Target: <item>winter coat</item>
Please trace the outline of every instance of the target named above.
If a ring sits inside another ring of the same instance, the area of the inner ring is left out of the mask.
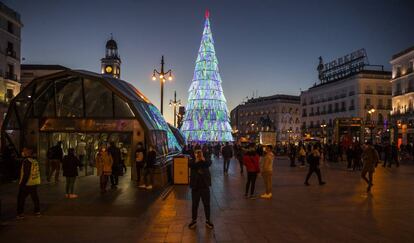
[[[67,155],[63,157],[62,164],[63,176],[68,177],[74,177],[78,176],[78,172],[77,168],[81,166],[80,160],[75,156],[73,155]]]
[[[273,165],[274,155],[272,152],[267,152],[263,159],[262,169],[262,173],[272,173],[273,169]]]
[[[207,188],[211,186],[211,175],[209,169],[211,165],[211,160],[200,160],[202,161],[195,162],[191,162],[190,161],[189,166],[191,170],[190,177],[190,188],[194,189]]]
[[[123,166],[121,160],[121,150],[118,148],[114,146],[110,146],[108,149],[108,152],[111,156],[113,161],[112,168],[112,175],[116,175],[119,176],[123,175]]]
[[[146,168],[154,168],[156,163],[156,151],[154,150],[150,151],[149,151],[147,155]]]
[[[362,155],[363,163],[363,170],[366,171],[373,172],[375,171],[375,167],[379,161],[379,157],[378,153],[372,146],[368,146],[364,151]]]
[[[99,152],[97,156],[96,157],[96,162],[97,174],[98,176],[105,175],[109,175],[112,173],[112,169],[113,161],[111,155],[107,152]]]
[[[260,172],[259,159],[260,159],[258,155],[253,155],[245,154],[243,157],[243,162],[246,167],[247,172],[254,172],[258,173]]]
[[[224,158],[232,158],[233,156],[233,150],[231,146],[229,145],[225,145],[227,146],[224,146],[222,150],[222,154]]]

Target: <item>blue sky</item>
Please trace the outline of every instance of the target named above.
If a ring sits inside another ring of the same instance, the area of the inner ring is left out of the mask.
[[[176,89],[179,98],[185,103],[187,98],[187,91],[191,82],[196,57],[202,34],[205,9],[210,9],[210,20],[225,94],[230,110],[240,103],[244,97],[250,96],[257,90],[259,97],[278,93],[297,94],[311,86],[317,79],[316,67],[320,55],[327,61],[364,47],[367,51],[370,63],[384,65],[388,70],[391,56],[397,52],[414,45],[413,17],[414,1],[403,0],[387,1],[362,0],[356,1],[282,1],[260,0],[255,1],[207,0],[111,0],[89,1],[39,0],[35,1],[13,0],[2,1],[20,13],[24,26],[22,33],[22,56],[27,64],[59,64],[75,69],[83,69],[99,72],[105,44],[112,32],[118,44],[122,62],[122,78],[132,83],[146,95],[155,105],[159,106],[159,84],[151,80],[152,70],[159,67],[161,55],[165,55],[166,67],[174,70],[175,80],[166,85],[165,102],[165,115],[170,122],[172,118],[172,111],[168,106],[168,101],[173,98],[173,93]]]

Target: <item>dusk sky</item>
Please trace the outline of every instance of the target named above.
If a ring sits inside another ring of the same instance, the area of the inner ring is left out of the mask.
[[[219,0],[215,1],[199,0],[111,0],[90,1],[66,0],[5,0],[5,4],[19,12],[24,26],[22,30],[22,56],[27,64],[59,64],[75,69],[82,69],[100,72],[100,59],[104,56],[105,44],[112,33],[117,42],[122,61],[121,78],[132,83],[146,95],[155,105],[159,106],[159,83],[151,80],[152,70],[159,67],[161,55],[165,55],[166,67],[173,69],[175,79],[166,85],[165,104],[167,108],[164,112],[168,120],[172,121],[172,112],[168,105],[168,101],[173,98],[174,89],[185,105],[193,73],[194,65],[202,34],[205,9],[210,9],[211,24],[224,92],[228,102],[229,111],[257,89],[259,97],[280,93],[293,94],[297,95],[317,81],[316,67],[318,63],[318,57],[322,56],[326,62],[361,48],[365,48],[371,64],[385,65],[386,69],[390,70],[389,62],[392,55],[414,45],[413,17],[414,1],[410,0],[378,1],[279,1],[261,0],[241,1]]]

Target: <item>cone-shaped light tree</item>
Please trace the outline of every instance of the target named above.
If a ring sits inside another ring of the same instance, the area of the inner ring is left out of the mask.
[[[189,89],[189,95],[186,107],[186,111],[181,129],[185,137],[188,142],[216,142],[233,141],[226,102],[221,84],[221,78],[219,73],[218,62],[215,54],[214,43],[210,27],[209,12],[206,10],[204,29],[202,38],[195,65],[195,69],[193,77],[192,83]]]

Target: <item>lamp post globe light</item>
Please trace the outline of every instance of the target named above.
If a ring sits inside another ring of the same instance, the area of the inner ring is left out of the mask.
[[[291,134],[292,133],[293,133],[292,127],[291,129],[290,127],[287,131],[288,135],[288,144],[290,144]]]
[[[174,111],[174,127],[177,127],[176,121],[177,115],[177,107],[181,106],[181,100],[177,100],[176,97],[177,99],[176,91],[174,91],[174,100],[170,100],[169,105],[171,107],[173,107]]]
[[[161,67],[160,71],[159,71],[155,69],[153,71],[152,80],[155,81],[157,80],[157,75],[160,82],[161,90],[161,95],[160,110],[162,115],[163,113],[163,105],[164,87],[164,83],[166,82],[166,78],[168,74],[168,78],[167,78],[170,82],[173,78],[172,77],[172,71],[170,68],[169,70],[165,72],[164,69],[164,56],[162,56],[161,63]]]
[[[326,139],[325,134],[325,129],[327,125],[324,123],[323,122],[320,126],[322,130],[322,140],[323,144],[326,144],[325,137]]]
[[[369,121],[367,121],[368,125],[370,129],[371,143],[375,142],[373,140],[373,130],[375,126],[374,122],[372,118],[372,116],[375,112],[376,111],[375,109],[371,107],[367,112],[368,112],[369,116]]]

